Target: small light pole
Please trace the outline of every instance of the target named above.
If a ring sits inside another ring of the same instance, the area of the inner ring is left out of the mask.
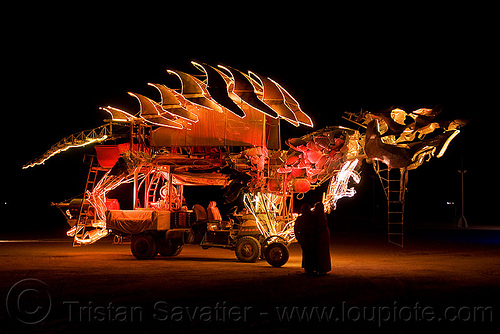
[[[466,219],[464,215],[464,173],[466,173],[468,171],[463,169],[463,162],[462,164],[462,169],[457,171],[461,174],[461,216],[458,222],[458,226],[459,228],[463,227],[468,228],[468,224]]]

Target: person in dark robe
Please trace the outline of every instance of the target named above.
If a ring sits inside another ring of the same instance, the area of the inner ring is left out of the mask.
[[[308,203],[302,205],[301,209],[301,213],[297,218],[295,222],[294,229],[295,236],[302,249],[302,266],[307,274],[314,275],[317,266],[316,261],[316,250],[317,238],[315,218]]]
[[[314,220],[316,223],[316,240],[315,255],[316,261],[314,271],[320,275],[323,275],[332,270],[331,269],[330,244],[330,235],[326,216],[324,210],[324,206],[322,202],[315,203],[315,205],[313,214],[315,219]]]

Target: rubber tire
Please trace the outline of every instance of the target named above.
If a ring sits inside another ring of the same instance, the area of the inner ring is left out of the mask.
[[[238,240],[236,246],[235,253],[238,259],[243,262],[255,262],[259,259],[261,252],[261,246],[258,240],[253,237],[249,236],[245,236]]]
[[[167,245],[161,248],[160,248],[159,252],[161,256],[165,256],[170,257],[176,256],[180,254],[183,248],[183,246]]]
[[[142,260],[153,259],[158,253],[157,245],[155,240],[152,235],[148,234],[140,233],[142,234],[133,235],[131,241],[131,249],[132,253],[136,259]]]
[[[287,263],[289,256],[289,252],[287,247],[283,243],[275,242],[270,244],[265,248],[264,252],[264,256],[266,260],[271,266],[276,267],[280,267]]]

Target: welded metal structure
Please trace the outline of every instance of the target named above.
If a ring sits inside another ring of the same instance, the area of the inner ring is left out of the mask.
[[[155,100],[140,94],[129,92],[139,103],[139,112],[126,111],[110,106],[100,108],[110,116],[104,126],[64,138],[39,158],[27,164],[23,168],[42,164],[51,157],[70,148],[96,144],[96,159],[91,159],[83,198],[56,204],[66,216],[71,227],[67,234],[73,237],[75,246],[90,244],[112,233],[118,242],[131,237],[133,254],[139,259],[152,258],[158,254],[170,256],[180,253],[183,244],[195,242],[204,247],[221,247],[235,250],[239,260],[253,262],[263,253],[270,264],[276,266],[284,265],[288,258],[287,245],[294,240],[293,226],[297,215],[293,209],[293,199],[329,181],[323,200],[327,212],[336,208],[339,198],[352,196],[356,193],[350,182],[360,183],[359,167],[364,160],[373,164],[384,188],[388,204],[388,240],[403,246],[403,220],[407,173],[432,157],[444,154],[449,143],[458,133],[464,121],[434,121],[440,111],[424,108],[408,113],[396,107],[379,112],[346,113],[345,119],[356,125],[357,130],[339,126],[330,126],[301,137],[286,140],[287,150],[282,149],[280,130],[281,119],[295,126],[314,127],[311,118],[301,110],[298,102],[276,81],[252,72],[243,72],[227,66],[214,66],[192,62],[200,74],[194,75],[176,70],[166,71],[179,79],[180,88],[174,89],[155,83],[148,84],[158,90],[160,99]],[[224,186],[227,203],[241,198],[245,209],[240,212],[232,211],[230,222],[223,222],[215,204],[206,209],[198,207],[188,208],[183,195],[184,186]],[[126,183],[134,184],[132,206],[124,211],[117,201],[107,196],[111,191]],[[399,171],[396,183],[392,171]]]

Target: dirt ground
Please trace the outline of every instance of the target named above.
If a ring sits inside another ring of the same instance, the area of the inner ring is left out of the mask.
[[[337,232],[332,235],[331,252],[333,268],[327,276],[311,277],[302,273],[300,245],[290,245],[290,260],[282,268],[272,268],[264,259],[252,264],[239,262],[232,251],[221,249],[204,250],[194,245],[185,246],[181,254],[173,258],[158,257],[147,261],[134,260],[128,245],[111,245],[108,238],[93,245],[73,249],[70,239],[16,240],[12,238],[0,241],[0,325],[4,332],[104,332],[124,330],[128,332],[219,332],[222,328],[234,332],[294,332],[319,328],[334,332],[420,332],[428,328],[470,328],[481,332],[498,331],[500,316],[500,230],[436,231],[419,230],[409,234],[403,249],[387,243],[381,234],[351,231]]]

